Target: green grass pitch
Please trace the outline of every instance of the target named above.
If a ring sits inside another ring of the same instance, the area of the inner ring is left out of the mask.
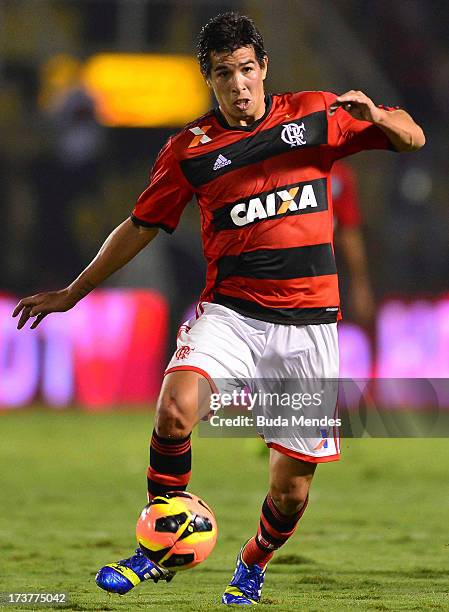
[[[180,574],[169,584],[144,583],[124,597],[110,596],[98,589],[93,580],[98,567],[129,555],[135,546],[134,527],[139,512],[145,501],[145,476],[152,417],[144,413],[91,415],[73,411],[58,413],[39,410],[0,415],[0,463],[1,467],[0,512],[0,592],[68,592],[67,610],[167,610],[171,611],[220,610],[220,596],[232,573],[239,546],[256,530],[260,504],[267,489],[267,459],[259,453],[261,442],[254,439],[193,439],[194,461],[191,490],[206,499],[215,510],[219,525],[219,540],[213,553],[201,567]],[[260,610],[302,611],[369,610],[449,610],[449,514],[448,441],[443,439],[387,440],[343,440],[341,462],[319,466],[311,495],[311,503],[295,535],[279,553],[268,569]],[[1,608],[15,611],[37,608],[15,605]]]

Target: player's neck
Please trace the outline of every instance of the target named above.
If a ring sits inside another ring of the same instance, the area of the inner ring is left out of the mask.
[[[266,106],[265,95],[260,104],[256,110],[253,115],[246,117],[243,119],[237,119],[228,114],[220,105],[219,109],[221,113],[231,127],[248,127],[263,117],[266,111]]]

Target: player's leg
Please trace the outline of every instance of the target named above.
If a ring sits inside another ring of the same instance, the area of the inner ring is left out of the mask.
[[[222,598],[222,602],[228,604],[244,604],[259,603],[266,567],[276,551],[289,539],[294,532],[307,506],[309,490],[316,467],[315,463],[295,459],[272,448],[270,448],[270,481],[269,490],[262,506],[258,530],[255,536],[250,539],[238,555],[236,571]]]
[[[316,469],[316,464],[292,458],[273,449],[270,449],[270,484],[268,493],[263,503],[259,525],[258,532],[246,545],[242,554],[243,560],[249,565],[256,563],[263,568],[273,556],[274,552],[284,544],[294,532],[299,521],[307,506],[309,489]]]
[[[165,377],[158,400],[155,425],[150,446],[150,465],[147,472],[148,494],[149,500],[173,490],[185,490],[190,477],[191,467],[191,454],[190,439],[191,431],[203,414],[208,412],[211,389],[208,381],[200,374],[194,371],[183,370],[170,373]],[[160,580],[170,580],[174,575],[151,561],[137,548],[135,554],[128,558],[105,566],[99,570],[96,576],[97,585],[108,592],[124,594],[142,581],[150,579],[156,582]]]
[[[148,496],[149,501],[157,495],[161,495],[174,490],[185,490],[189,482],[191,471],[191,432],[200,419],[209,412],[211,388],[209,383],[204,376],[195,371],[187,370],[178,370],[167,374],[164,380],[157,405],[155,424],[150,444],[150,462],[147,474]]]
[[[203,313],[198,319],[194,319],[182,325],[178,334],[176,350],[168,366],[158,402],[154,429],[150,446],[150,464],[148,470],[148,498],[173,490],[185,490],[189,480],[191,463],[190,434],[196,423],[210,411],[210,396],[212,391],[229,391],[228,384],[232,385],[234,379],[249,378],[255,369],[253,355],[262,348],[260,328],[265,324],[255,321],[253,325],[246,323],[245,318],[231,310],[217,304],[205,304]]]
[[[309,488],[317,463],[338,460],[339,456],[338,438],[333,428],[301,428],[289,426],[277,428],[270,425],[277,416],[283,416],[291,424],[293,394],[306,391],[311,397],[319,391],[320,401],[318,406],[311,405],[309,413],[302,407],[302,413],[306,417],[335,418],[338,368],[338,344],[335,324],[302,326],[273,326],[265,350],[256,370],[257,382],[263,393],[277,390],[278,396],[286,394],[291,398],[286,410],[281,403],[271,402],[262,403],[260,410],[268,425],[262,427],[260,432],[270,450],[270,488],[262,507],[259,529],[255,537],[250,540],[238,556],[236,572],[222,599],[223,603],[248,604],[259,602],[266,566],[276,549],[283,545],[294,532],[298,522],[307,506]]]

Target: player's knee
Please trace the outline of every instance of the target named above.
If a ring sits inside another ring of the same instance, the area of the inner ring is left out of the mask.
[[[170,438],[181,438],[190,434],[195,422],[195,409],[188,394],[177,393],[175,389],[167,389],[159,398],[156,415],[156,421],[155,425],[157,434],[163,437]]]
[[[300,511],[307,499],[309,483],[305,482],[285,490],[272,485],[270,489],[270,494],[275,505],[281,513],[288,515],[294,514]]]

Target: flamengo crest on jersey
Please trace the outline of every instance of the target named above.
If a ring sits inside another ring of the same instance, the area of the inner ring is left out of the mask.
[[[283,126],[284,128],[281,133],[281,139],[292,147],[294,147],[302,145],[306,145],[307,143],[304,137],[305,128],[304,121],[300,124],[294,123],[290,123]]]

